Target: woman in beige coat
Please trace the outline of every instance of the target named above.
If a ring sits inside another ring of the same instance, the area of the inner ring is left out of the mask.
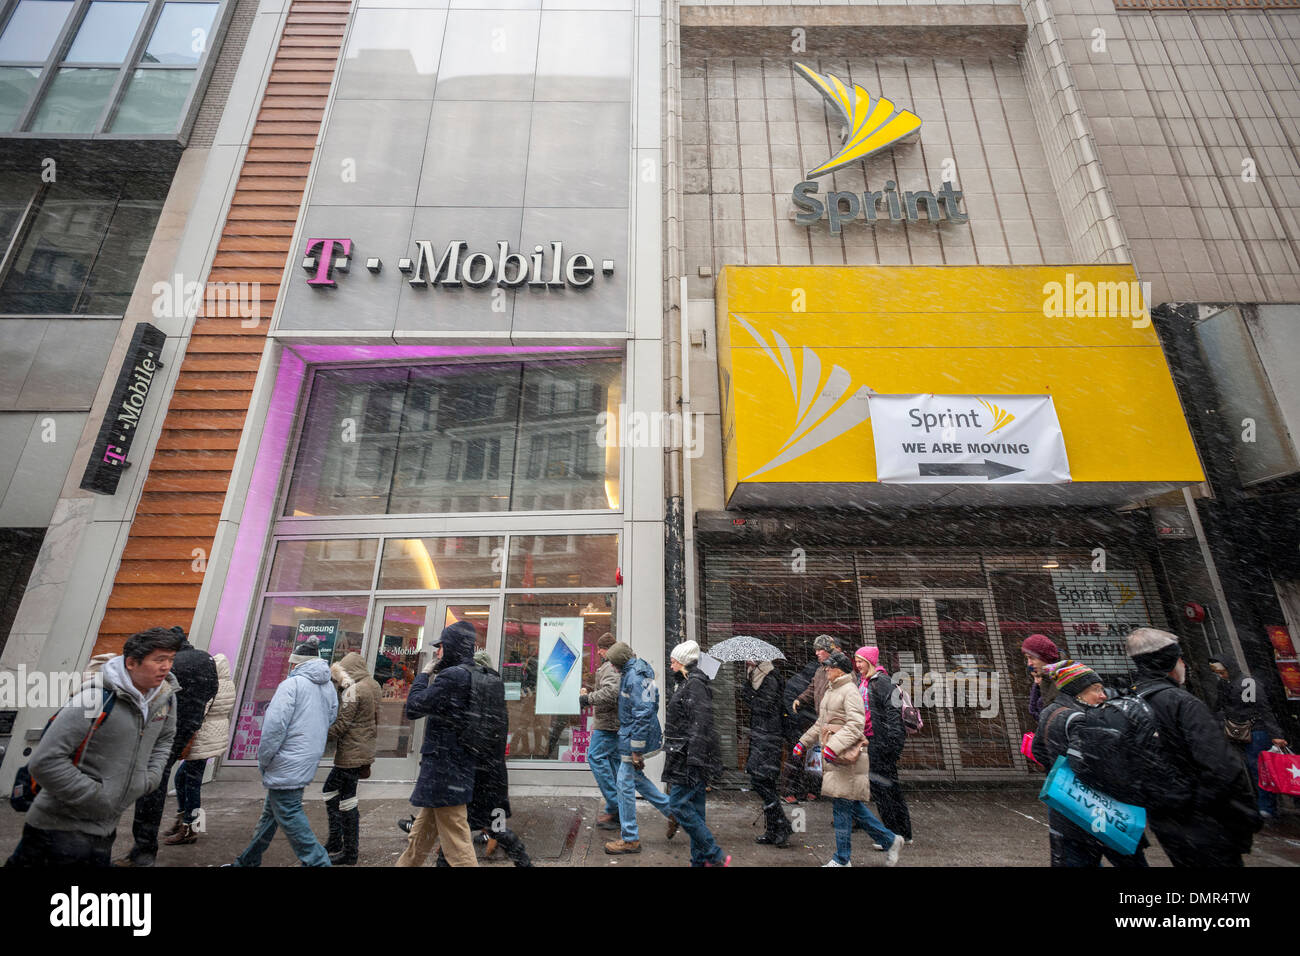
[[[219,653],[213,657],[218,679],[218,691],[210,703],[202,725],[183,754],[184,761],[175,772],[175,783],[179,812],[174,826],[165,836],[163,842],[167,845],[187,845],[197,842],[199,832],[195,827],[201,800],[201,786],[208,759],[224,754],[229,743],[231,726],[230,720],[236,695],[228,660],[225,655]]]
[[[868,754],[864,737],[865,713],[863,698],[853,678],[853,667],[845,653],[835,652],[828,657],[823,665],[829,678],[828,687],[821,702],[817,721],[803,736],[794,749],[794,757],[801,758],[808,747],[822,747],[823,781],[821,795],[832,798],[833,817],[836,840],[836,853],[825,867],[851,867],[851,834],[855,824],[865,829],[879,846],[887,848],[886,864],[892,866],[896,863],[904,840],[887,829],[865,804],[870,797]]]

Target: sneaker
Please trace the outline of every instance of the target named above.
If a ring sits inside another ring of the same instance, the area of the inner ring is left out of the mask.
[[[596,825],[597,829],[606,830],[618,830],[620,827],[620,817],[616,814],[602,813],[597,815],[596,820]]]
[[[677,833],[679,831],[680,825],[675,816],[669,816],[667,825],[666,836],[667,840],[671,841]]]
[[[793,795],[788,795],[782,798],[785,803],[789,805],[796,805],[800,802],[798,797]]]
[[[818,800],[818,795],[810,792],[805,795],[805,800],[808,802],[814,802]]]
[[[705,867],[730,867],[732,860],[732,855],[725,855],[721,861],[717,861],[709,862],[704,864]]]
[[[872,845],[872,849],[876,851],[884,852],[886,848],[880,844],[874,843]]]
[[[894,866],[898,861],[900,852],[905,842],[902,836],[896,836],[887,851],[886,862],[886,866]]]
[[[836,859],[832,858],[827,863],[823,864],[823,868],[830,867],[852,867],[851,861],[847,863],[839,863]]]
[[[114,867],[154,867],[156,858],[152,855],[142,855],[138,857],[130,854],[112,862]]]
[[[611,855],[632,854],[636,854],[641,852],[641,845],[639,840],[633,841],[625,841],[620,838],[619,840],[608,842],[604,845],[606,853]]]
[[[410,834],[415,818],[413,815],[398,820],[397,825],[402,832]]]

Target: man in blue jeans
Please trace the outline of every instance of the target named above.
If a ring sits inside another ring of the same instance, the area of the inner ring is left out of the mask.
[[[267,794],[263,811],[250,843],[231,866],[256,868],[278,829],[282,827],[297,857],[306,866],[330,866],[329,856],[312,831],[302,806],[302,793],[313,778],[326,746],[329,727],[337,717],[338,695],[331,681],[330,666],[318,657],[318,640],[310,637],[292,649],[290,674],[277,688],[264,716],[257,760]]]
[[[707,785],[722,773],[720,745],[713,721],[712,691],[709,679],[699,667],[700,649],[697,643],[689,640],[674,647],[670,655],[670,666],[680,682],[666,709],[666,726],[664,741],[666,753],[664,779],[671,784],[671,811],[690,838],[691,865],[697,867],[730,866],[731,858],[716,842],[705,821]]]
[[[636,813],[636,794],[640,793],[655,809],[669,817],[669,839],[677,830],[669,811],[669,799],[644,774],[644,760],[662,748],[662,733],[658,716],[659,697],[653,667],[635,656],[627,644],[617,641],[607,651],[605,659],[620,671],[618,710],[619,725],[618,736],[619,761],[616,779],[620,825],[620,839],[605,844],[605,852],[612,855],[637,853],[641,851]]]
[[[596,819],[597,829],[610,830],[619,829],[618,791],[616,778],[619,761],[618,738],[619,722],[618,713],[620,672],[607,657],[608,650],[615,642],[613,635],[607,632],[597,640],[597,653],[602,662],[595,673],[594,690],[583,687],[579,706],[593,708],[593,726],[587,754],[588,764],[605,801],[603,809]]]

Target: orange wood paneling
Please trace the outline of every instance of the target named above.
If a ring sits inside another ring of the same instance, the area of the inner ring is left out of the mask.
[[[118,651],[129,635],[147,627],[180,625],[188,631],[203,580],[202,559],[209,557],[229,482],[286,261],[296,253],[290,246],[351,7],[345,0],[298,0],[291,4],[210,273],[208,283],[257,283],[257,306],[210,295],[195,322],[97,639],[94,653]],[[260,319],[250,326],[234,305]]]

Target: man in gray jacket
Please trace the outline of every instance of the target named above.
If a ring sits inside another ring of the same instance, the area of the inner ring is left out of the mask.
[[[618,709],[620,681],[620,672],[607,657],[607,651],[616,641],[611,633],[605,633],[597,641],[597,653],[602,662],[595,673],[593,689],[582,688],[580,707],[593,707],[593,728],[588,749],[588,764],[605,801],[603,811],[595,818],[598,829],[619,830],[618,799],[616,779],[619,760],[618,739],[619,726]]]
[[[40,790],[29,811],[22,838],[6,866],[109,866],[117,823],[124,809],[160,784],[175,733],[176,717],[174,704],[179,685],[169,672],[182,639],[170,629],[155,628],[135,634],[125,642],[123,654],[107,661],[98,673],[59,711],[35,747],[28,768]]]

